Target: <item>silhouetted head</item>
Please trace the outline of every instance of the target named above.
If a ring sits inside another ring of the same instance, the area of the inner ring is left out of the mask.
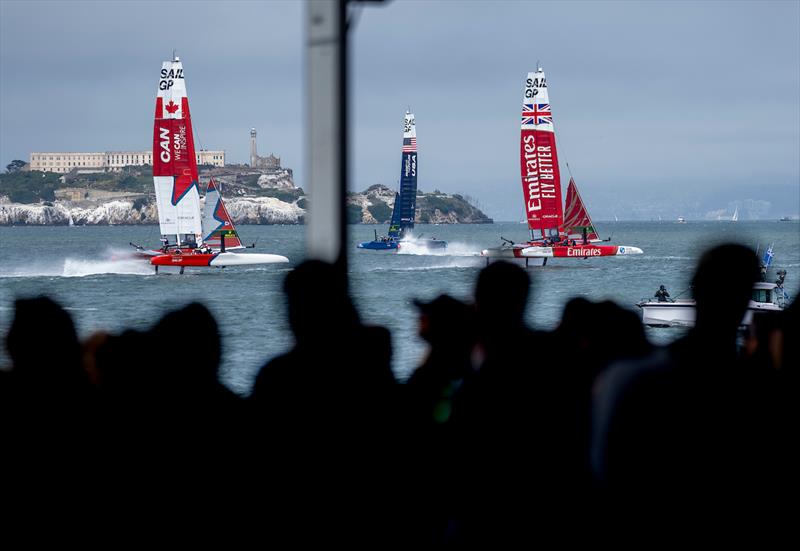
[[[609,362],[619,359],[642,356],[650,350],[650,344],[646,336],[644,328],[638,315],[632,311],[621,307],[612,301],[607,300],[596,304],[595,317],[590,321],[591,326],[588,330],[593,330],[596,338],[594,347],[600,357]],[[614,343],[622,343],[620,346]]]
[[[475,326],[475,316],[474,309],[469,305],[454,298],[447,294],[443,294],[429,302],[413,300],[420,312],[419,329],[419,335],[433,346],[442,345],[447,346],[461,343],[470,348],[474,340]]]
[[[584,335],[593,316],[592,308],[595,304],[582,297],[577,297],[568,301],[564,308],[561,320],[557,330],[560,335],[568,339],[580,338]]]
[[[752,292],[753,284],[759,279],[759,262],[752,249],[736,244],[725,244],[713,248],[703,254],[699,262],[692,282],[697,314],[696,328],[701,331],[707,331],[717,333],[735,332],[743,318]]]
[[[182,308],[171,312],[161,318],[152,329],[149,336],[152,341],[153,352],[160,361],[162,371],[157,376],[165,379],[174,376],[176,380],[188,383],[201,379],[206,381],[216,377],[221,357],[221,342],[216,321],[207,308],[200,303],[192,303]]]
[[[163,343],[154,342],[149,333],[133,330],[127,330],[119,335],[111,335],[102,340],[91,343],[87,342],[87,352],[93,355],[91,361],[94,367],[88,373],[98,382],[102,391],[118,396],[126,394],[140,403],[143,394],[142,389],[154,383],[152,379],[154,370],[150,366],[164,354],[171,362],[170,348]]]
[[[479,275],[475,291],[475,303],[479,322],[483,328],[495,327],[499,329],[524,326],[523,319],[528,297],[530,285],[530,279],[526,271],[516,265],[505,262],[496,262],[483,269]]]
[[[561,323],[556,331],[564,342],[568,343],[571,351],[579,351],[587,354],[589,365],[594,369],[604,367],[613,361],[621,358],[641,356],[649,350],[649,344],[646,338],[642,324],[636,314],[619,306],[610,300],[597,303],[578,297],[570,300],[565,307]],[[623,343],[621,346],[614,343]]]
[[[37,380],[46,384],[59,384],[65,381],[85,378],[82,368],[82,352],[71,316],[58,304],[46,296],[37,298],[16,300],[14,318],[7,336],[6,345],[14,370],[20,377]]]
[[[344,331],[348,331],[358,324],[358,316],[347,291],[346,274],[340,269],[331,264],[316,260],[309,260],[300,264],[288,274],[284,282],[284,290],[287,297],[289,323],[297,341],[318,340],[323,339],[327,340]]]

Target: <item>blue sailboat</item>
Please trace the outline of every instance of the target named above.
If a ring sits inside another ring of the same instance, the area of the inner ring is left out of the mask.
[[[395,201],[388,234],[379,237],[375,230],[375,240],[359,243],[357,248],[373,250],[395,250],[401,247],[405,243],[430,249],[443,249],[447,247],[447,241],[433,238],[424,239],[412,235],[414,224],[416,206],[417,184],[417,154],[416,131],[414,114],[407,111],[404,120],[400,191],[395,196]]]
[[[375,237],[373,241],[363,242],[358,244],[358,248],[374,250],[396,250],[398,247],[398,242],[401,237],[400,212],[400,193],[395,193],[395,201],[389,228],[388,235],[379,237],[375,229]]]

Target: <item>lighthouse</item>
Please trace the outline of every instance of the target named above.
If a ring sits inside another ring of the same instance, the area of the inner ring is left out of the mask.
[[[258,158],[257,153],[257,146],[256,139],[257,133],[255,128],[251,128],[250,133],[250,166],[254,168],[256,166]]]

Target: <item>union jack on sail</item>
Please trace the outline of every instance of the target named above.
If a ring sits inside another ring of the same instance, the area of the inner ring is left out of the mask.
[[[552,114],[550,104],[534,104],[524,103],[522,113],[522,125],[553,124]]]

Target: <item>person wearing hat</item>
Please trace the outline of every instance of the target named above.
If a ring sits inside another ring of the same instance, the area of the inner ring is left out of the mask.
[[[452,507],[452,486],[457,478],[453,472],[458,459],[451,448],[451,421],[457,394],[464,380],[470,376],[472,369],[471,356],[476,340],[475,312],[471,306],[448,295],[444,294],[430,301],[413,300],[419,312],[418,335],[430,345],[426,357],[403,386],[405,407],[405,420],[409,435],[407,450],[413,458],[430,458],[436,461],[412,462],[408,472],[411,476],[408,487],[409,495],[416,495],[417,503],[412,514],[412,539],[440,542],[444,540]]]
[[[414,304],[420,310],[418,335],[429,344],[430,348],[426,358],[409,379],[407,385],[413,409],[418,409],[423,423],[430,423],[436,426],[446,423],[449,418],[451,398],[463,379],[471,370],[471,355],[475,340],[476,327],[474,310],[471,306],[448,295],[444,294],[428,302],[414,299]]]
[[[665,286],[661,284],[659,288],[655,293],[655,298],[660,302],[667,302],[670,296]]]

